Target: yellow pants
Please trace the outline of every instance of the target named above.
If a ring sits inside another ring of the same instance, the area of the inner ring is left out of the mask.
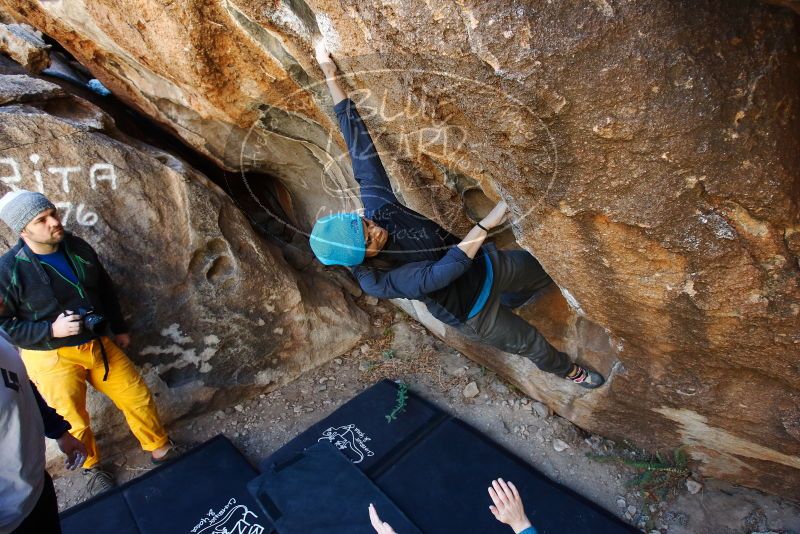
[[[102,337],[103,343],[108,360],[109,370],[107,380],[103,381],[104,367],[99,340],[93,340],[82,345],[43,351],[22,349],[21,355],[31,379],[36,385],[46,402],[71,424],[70,433],[86,445],[88,456],[83,468],[94,467],[99,461],[96,443],[90,425],[89,415],[86,409],[86,382],[90,383],[95,389],[107,395],[124,414],[129,427],[145,451],[152,451],[167,444],[168,436],[158,416],[152,395],[132,362],[109,337]]]

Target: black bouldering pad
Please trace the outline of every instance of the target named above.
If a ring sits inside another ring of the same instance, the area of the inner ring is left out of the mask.
[[[90,500],[66,510],[60,514],[61,527],[64,534],[77,534],[113,532],[123,534],[141,534],[132,516],[129,508],[122,494],[117,491],[109,491]]]
[[[569,489],[551,480],[534,468],[465,423],[443,412],[410,390],[404,409],[389,423],[386,417],[398,403],[398,385],[386,379],[374,385],[292,440],[261,463],[261,469],[266,473],[287,468],[304,450],[319,442],[331,444],[367,477],[363,479],[353,478],[350,483],[362,482],[361,492],[377,488],[420,530],[427,533],[473,532],[508,534],[508,527],[496,521],[487,508],[491,503],[487,490],[491,480],[498,477],[513,481],[522,494],[526,511],[540,534],[608,534],[639,532],[599,506]],[[303,488],[330,483],[328,468],[303,472],[303,487],[289,484],[270,486],[269,475],[265,474],[250,485],[274,501],[289,502],[293,499],[302,499]],[[282,534],[300,533],[291,526],[302,523],[301,510],[283,509],[276,530]],[[353,490],[328,493],[326,507],[343,510],[355,505],[350,499]],[[362,525],[369,526],[367,512],[360,503],[355,509],[363,514]],[[325,532],[312,528],[302,532]]]
[[[270,531],[269,523],[247,490],[245,484],[259,474],[225,436],[217,436],[180,457],[116,488],[61,513],[63,534],[111,534],[128,533],[155,534],[172,533],[205,534],[227,532],[246,534],[259,534]]]
[[[313,445],[290,460],[274,466],[252,482],[248,488],[266,512],[276,529],[281,532],[344,534],[375,534],[368,520],[368,507],[371,502],[380,512],[381,519],[389,523],[398,532],[405,534],[417,534],[421,533],[395,505],[345,456],[329,442],[325,441]]]
[[[310,427],[264,460],[260,465],[262,472],[293,457],[296,453],[318,442],[330,442],[361,469],[368,472],[374,467],[386,464],[388,458],[400,451],[418,434],[446,417],[442,412],[417,396],[410,393],[404,410],[388,425],[386,417],[397,403],[398,386],[393,382],[384,380],[377,383],[343,405],[327,417]]]

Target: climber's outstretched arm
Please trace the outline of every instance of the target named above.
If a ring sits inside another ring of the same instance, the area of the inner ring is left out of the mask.
[[[335,105],[347,98],[345,93],[339,84],[337,78],[337,68],[330,55],[330,53],[325,46],[324,41],[319,41],[315,48],[316,59],[319,64],[321,69],[325,75],[325,80],[332,98]]]
[[[323,43],[318,43],[315,49],[316,58],[326,77],[326,81],[334,103],[334,108],[341,131],[347,145],[352,164],[354,176],[360,187],[360,196],[365,209],[365,216],[370,219],[375,211],[388,203],[398,203],[397,199],[372,139],[356,108],[355,103],[348,99],[337,79],[337,68]]]

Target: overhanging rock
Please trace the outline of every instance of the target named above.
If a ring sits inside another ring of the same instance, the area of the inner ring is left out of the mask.
[[[469,226],[461,196],[478,188],[488,199],[506,198],[515,214],[517,243],[536,255],[591,332],[607,332],[609,361],[619,361],[605,391],[585,395],[561,411],[596,431],[658,450],[686,445],[705,473],[795,498],[800,485],[799,292],[800,219],[797,200],[800,154],[797,17],[792,11],[758,2],[705,1],[688,3],[548,2],[366,2],[236,0],[163,2],[119,0],[45,2],[4,0],[8,9],[61,43],[110,89],[228,168],[256,170],[280,177],[291,194],[305,230],[321,211],[355,207],[352,176],[312,52],[313,40],[324,37],[359,102],[397,190],[408,205],[462,234]],[[562,342],[575,355],[600,334],[581,334],[573,320]],[[528,380],[525,369],[506,369],[517,383]]]

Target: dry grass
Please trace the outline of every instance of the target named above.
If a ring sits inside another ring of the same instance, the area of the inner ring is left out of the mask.
[[[432,346],[426,346],[419,354],[412,356],[396,356],[391,349],[392,338],[390,334],[367,342],[371,347],[369,355],[347,356],[347,359],[357,361],[368,361],[373,365],[366,371],[362,372],[359,376],[359,382],[365,384],[371,384],[381,379],[400,380],[410,383],[418,382],[420,376],[432,377],[434,383],[444,392],[449,391],[455,387],[464,388],[468,381],[466,377],[455,377],[445,373],[437,352]]]

